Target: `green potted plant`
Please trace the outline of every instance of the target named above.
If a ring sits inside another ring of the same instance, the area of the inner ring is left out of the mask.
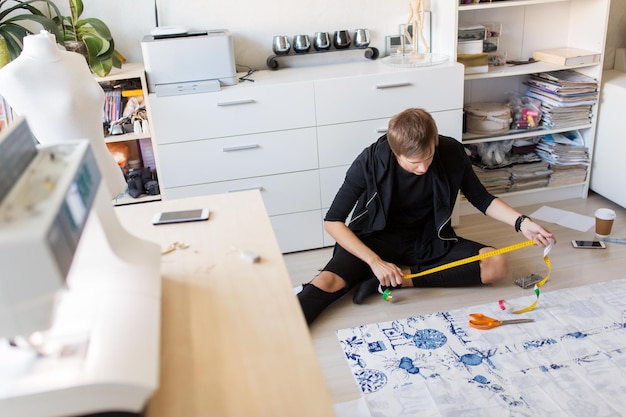
[[[120,68],[126,59],[115,48],[114,40],[108,27],[102,20],[95,18],[81,18],[84,8],[82,0],[68,0],[70,12],[70,16],[65,16],[59,15],[51,17],[57,24],[63,40],[63,44],[69,49],[85,54],[90,68],[97,76],[104,77],[111,71],[112,67]],[[83,44],[86,49],[81,51]]]
[[[22,38],[33,33],[29,28],[34,24],[38,25],[55,35],[58,42],[62,42],[62,36],[57,26],[54,21],[43,13],[37,6],[48,6],[48,12],[52,9],[59,13],[56,5],[49,0],[0,0],[0,67],[14,59],[22,52]]]

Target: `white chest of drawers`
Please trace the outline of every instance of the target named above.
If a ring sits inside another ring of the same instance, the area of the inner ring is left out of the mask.
[[[290,252],[332,245],[332,239],[323,232],[323,218],[352,160],[367,146],[385,132],[389,117],[409,107],[422,107],[433,113],[441,133],[460,139],[462,126],[463,67],[453,62],[431,67],[409,68],[391,68],[378,60],[310,68],[291,68],[274,71],[260,71],[254,74],[255,83],[245,82],[218,92],[165,97],[150,96],[150,105],[161,170],[162,198],[168,199],[236,191],[254,188],[260,190],[282,251]]]

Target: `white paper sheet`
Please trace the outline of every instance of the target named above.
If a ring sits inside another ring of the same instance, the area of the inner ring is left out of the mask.
[[[583,215],[573,212],[554,208],[546,206],[544,206],[529,215],[532,219],[541,220],[557,224],[561,226],[584,232],[585,232],[595,225],[595,218],[593,217]]]

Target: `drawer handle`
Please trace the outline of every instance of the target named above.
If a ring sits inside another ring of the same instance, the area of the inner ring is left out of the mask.
[[[387,130],[389,129],[385,128],[380,128],[375,131],[380,134],[387,133]]]
[[[227,191],[228,193],[235,192],[239,192],[252,190],[256,190],[263,191],[263,187],[261,186],[252,186],[250,187],[246,187],[234,189],[231,189]]]
[[[235,105],[251,104],[255,102],[255,100],[253,99],[244,99],[240,100],[236,100],[223,102],[218,102],[217,105],[218,107],[237,106]]]
[[[223,147],[223,152],[230,152],[243,150],[259,148],[260,146],[257,144],[249,144],[245,145],[239,145],[235,146]]]
[[[394,88],[411,86],[412,84],[409,82],[399,82],[397,83],[385,84],[376,86],[376,89],[387,89]]]

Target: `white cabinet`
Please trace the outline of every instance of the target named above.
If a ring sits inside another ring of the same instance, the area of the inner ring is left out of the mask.
[[[451,62],[433,67],[411,68],[395,68],[378,61],[255,72],[254,83],[244,82],[218,92],[165,97],[150,96],[150,105],[162,174],[162,195],[167,199],[253,189],[260,189],[282,252],[290,252],[332,245],[332,239],[323,232],[323,217],[342,181],[348,166],[361,151],[385,133],[389,117],[409,107],[422,107],[432,112],[439,125],[441,133],[457,138],[461,137],[463,73],[462,65]]]
[[[626,154],[626,135],[624,131],[624,118],[626,114],[623,109],[626,102],[626,72],[619,70],[609,70],[604,72],[601,100],[596,134],[597,138],[594,153],[594,162],[591,174],[591,189],[601,195],[626,208],[626,186],[623,179],[626,178],[626,166],[623,161]]]
[[[434,17],[442,23],[436,28],[438,36],[446,40],[441,46],[442,50],[456,56],[456,45],[451,41],[456,39],[458,26],[494,22],[502,23],[502,28],[498,45],[498,52],[505,53],[508,60],[528,60],[535,50],[563,47],[575,47],[603,54],[598,63],[564,67],[541,62],[523,65],[490,67],[487,73],[465,75],[464,104],[495,101],[505,103],[510,92],[524,93],[527,88],[524,83],[532,74],[569,68],[601,81],[603,56],[610,0],[509,0],[460,5],[458,0],[443,0],[432,3]],[[504,193],[498,196],[513,205],[531,204],[578,197],[586,197],[589,186],[589,174],[584,182],[558,187],[546,187],[523,191]],[[597,105],[594,105],[589,123],[557,129],[548,129],[541,131],[520,131],[491,136],[463,135],[463,143],[490,142],[531,137],[548,133],[578,130],[582,135],[586,146],[592,151],[594,144]],[[461,206],[461,214],[473,213],[475,209],[465,202]],[[456,27],[452,27],[452,34],[447,30],[453,21]]]

